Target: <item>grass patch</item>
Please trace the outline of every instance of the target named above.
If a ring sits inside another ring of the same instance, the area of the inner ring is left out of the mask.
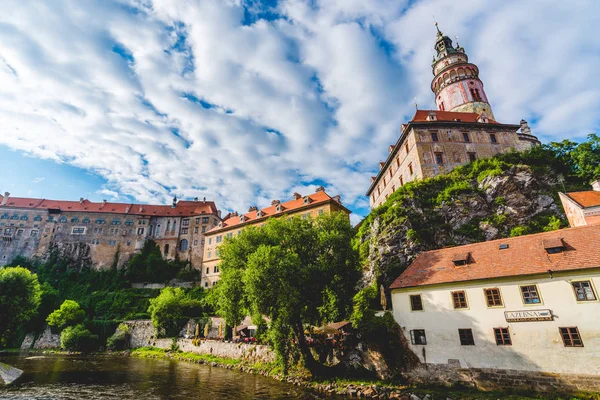
[[[216,363],[226,365],[236,365],[241,364],[241,360],[221,357],[208,354],[200,354],[180,351],[174,352],[170,350],[150,347],[144,347],[133,350],[130,354],[131,356],[141,358],[149,358],[168,359],[173,358],[198,363]]]

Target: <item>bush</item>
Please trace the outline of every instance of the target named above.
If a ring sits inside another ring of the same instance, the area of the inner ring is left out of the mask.
[[[62,332],[60,342],[63,349],[71,351],[90,352],[96,350],[98,347],[98,336],[91,333],[82,323],[78,325],[66,327]]]
[[[69,326],[75,325],[82,322],[85,318],[85,313],[77,302],[72,300],[65,300],[60,307],[60,308],[51,313],[47,318],[47,322],[51,327],[55,327],[61,330]]]
[[[118,326],[116,332],[112,336],[108,338],[107,343],[107,349],[115,351],[124,350],[128,348],[130,343],[131,334],[129,325],[123,323]]]

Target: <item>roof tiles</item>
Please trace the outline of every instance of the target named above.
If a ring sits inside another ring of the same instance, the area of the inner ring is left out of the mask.
[[[582,207],[584,208],[600,206],[600,191],[582,191],[580,192],[575,192],[567,193],[567,197],[568,196]]]
[[[545,273],[549,270],[554,272],[593,268],[600,268],[600,225],[591,225],[504,239],[430,251],[420,254],[414,261],[389,287],[395,289],[437,284],[488,279]],[[470,252],[469,264],[455,267],[453,260],[457,254]],[[549,243],[562,243],[565,251],[549,255],[544,247]],[[500,249],[500,244],[507,244],[508,248]]]

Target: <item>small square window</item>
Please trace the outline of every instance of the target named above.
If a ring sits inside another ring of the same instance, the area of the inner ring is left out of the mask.
[[[184,226],[188,226],[189,224],[189,219],[183,219],[182,221],[182,225]]]
[[[468,308],[467,300],[465,291],[455,291],[457,292],[452,292],[453,303],[454,309],[463,309]]]
[[[527,286],[522,286],[520,287],[523,299],[524,304],[540,304],[541,302],[537,287],[536,285],[525,285]]]
[[[475,345],[474,340],[472,329],[458,329],[459,336],[461,345]]]
[[[502,298],[501,297],[500,290],[497,288],[490,288],[488,289],[484,289],[484,294],[486,298],[488,308],[489,307],[499,307],[503,306]]]
[[[422,329],[418,329],[416,330],[411,330],[410,333],[411,339],[411,343],[414,345],[426,345],[427,343],[425,332],[426,331]]]
[[[560,327],[559,330],[565,347],[583,347],[583,343],[582,341],[577,327]]]
[[[423,309],[422,299],[420,294],[418,295],[410,295],[411,310],[414,311],[422,311]]]
[[[510,334],[508,328],[494,328],[494,334],[497,346],[498,345],[512,345]]]
[[[577,301],[593,301],[597,299],[592,286],[591,281],[587,280],[588,281],[582,281],[572,282],[573,289],[574,289]]]

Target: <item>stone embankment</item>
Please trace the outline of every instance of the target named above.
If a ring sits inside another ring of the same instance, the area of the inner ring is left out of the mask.
[[[47,326],[43,333],[38,337],[33,333],[27,334],[24,340],[21,345],[21,350],[28,350],[33,349],[37,350],[50,349],[55,349],[60,348],[60,334],[56,334],[52,333],[50,328]]]

